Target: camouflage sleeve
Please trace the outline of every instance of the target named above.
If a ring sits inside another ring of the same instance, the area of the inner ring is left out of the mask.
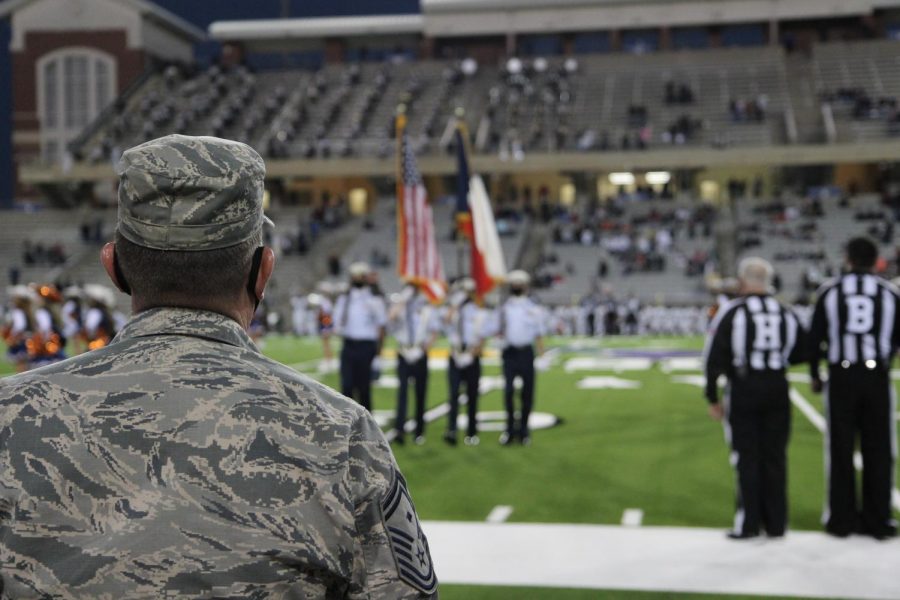
[[[350,441],[350,468],[348,472],[350,489],[355,493],[355,520],[358,543],[354,560],[354,572],[348,599],[397,600],[432,598],[438,598],[437,583],[427,540],[422,530],[412,501],[387,442],[369,413],[364,413],[356,422]]]

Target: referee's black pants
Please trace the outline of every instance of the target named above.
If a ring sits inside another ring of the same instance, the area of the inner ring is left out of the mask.
[[[476,357],[467,367],[458,368],[451,356],[449,365],[448,376],[450,409],[448,417],[448,431],[451,435],[457,432],[457,420],[459,412],[459,404],[460,390],[464,385],[467,398],[467,414],[468,418],[466,436],[471,437],[477,435],[477,411],[481,370],[480,358]]]
[[[827,492],[828,503],[823,518],[827,531],[841,536],[856,532],[882,537],[896,533],[896,524],[892,521],[891,506],[896,446],[894,395],[889,373],[886,368],[869,369],[857,363],[847,368],[831,365],[826,394],[828,429],[826,442],[828,479]],[[858,436],[863,462],[861,510],[857,502],[855,468],[853,458]]]
[[[371,410],[372,363],[377,353],[377,341],[363,340],[356,340],[345,338],[343,342],[340,358],[340,370],[341,394],[354,399],[366,409]]]
[[[404,436],[408,402],[408,385],[411,378],[414,382],[415,404],[415,437],[424,435],[425,425],[424,415],[425,411],[428,376],[428,357],[426,352],[420,359],[414,362],[408,362],[402,355],[398,355],[398,366],[397,371],[399,383],[397,409],[395,423],[398,439],[402,440]]]
[[[784,536],[787,520],[786,475],[786,452],[790,431],[790,404],[788,383],[783,373],[755,373],[749,377],[736,377],[731,381],[727,413],[732,454],[731,460],[737,476],[736,510],[734,526],[734,533],[751,536],[759,534],[763,530],[770,536]]]
[[[522,439],[529,436],[528,422],[533,405],[535,378],[534,360],[535,356],[533,346],[523,346],[519,347],[509,346],[503,350],[503,372],[505,380],[504,399],[507,416],[506,432],[511,438],[518,436]],[[515,422],[514,397],[514,381],[517,376],[522,379],[521,400],[522,404],[519,423]]]

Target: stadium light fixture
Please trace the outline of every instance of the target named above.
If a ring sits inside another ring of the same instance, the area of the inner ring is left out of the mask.
[[[561,185],[559,192],[559,200],[561,205],[568,207],[573,206],[575,203],[577,194],[575,185],[570,182]]]
[[[668,183],[671,179],[671,174],[666,171],[653,171],[645,173],[645,179],[648,185],[664,185]]]
[[[635,182],[635,178],[633,173],[629,172],[614,172],[609,174],[608,179],[611,184],[619,186],[626,185],[633,185]]]
[[[364,188],[354,188],[349,191],[348,195],[350,212],[354,215],[358,216],[366,213],[368,209],[368,191]]]

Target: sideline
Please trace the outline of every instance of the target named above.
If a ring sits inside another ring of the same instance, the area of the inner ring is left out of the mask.
[[[871,600],[895,600],[900,597],[900,581],[895,572],[900,560],[900,543],[876,541],[863,536],[839,540],[818,532],[791,532],[782,540],[737,542],[725,538],[721,529],[669,527],[627,527],[598,525],[447,522],[425,521],[422,525],[428,539],[439,581],[448,584],[638,590],[722,594],[768,595]]]

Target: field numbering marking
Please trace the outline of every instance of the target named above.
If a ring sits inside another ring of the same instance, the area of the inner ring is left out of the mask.
[[[502,523],[507,520],[513,511],[513,507],[506,505],[498,505],[493,508],[486,518],[486,522],[491,523]]]
[[[623,526],[632,527],[637,527],[641,526],[644,514],[641,509],[629,508],[624,511],[622,516],[621,523]]]

